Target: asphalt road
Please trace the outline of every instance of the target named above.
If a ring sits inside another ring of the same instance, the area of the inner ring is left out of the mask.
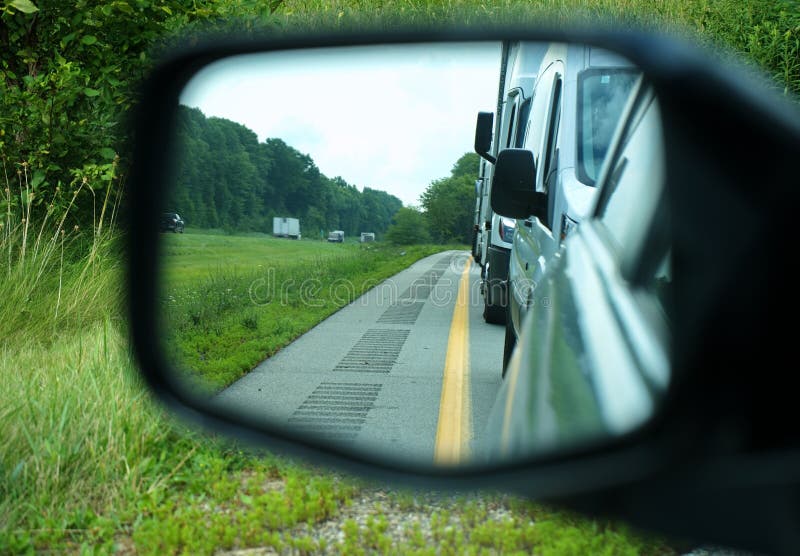
[[[430,256],[383,282],[312,329],[215,397],[215,403],[296,433],[308,434],[348,448],[408,460],[418,464],[450,464],[483,459],[478,452],[489,413],[500,385],[504,327],[486,324],[482,319],[483,302],[479,292],[480,270],[465,252],[451,251]]]

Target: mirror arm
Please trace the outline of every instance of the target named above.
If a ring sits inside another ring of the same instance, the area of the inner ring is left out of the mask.
[[[524,197],[520,201],[525,202],[527,206],[527,210],[530,215],[537,217],[540,221],[544,221],[546,219],[548,208],[548,194],[540,192],[519,191],[518,193],[520,197]]]
[[[489,153],[491,147],[493,123],[494,121],[494,114],[490,112],[479,112],[477,117],[476,126],[474,146],[474,151],[491,164],[495,164],[497,158]]]

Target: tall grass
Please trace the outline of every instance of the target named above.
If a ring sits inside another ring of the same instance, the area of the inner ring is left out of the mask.
[[[43,181],[41,173],[33,174],[27,162],[11,163],[3,158],[2,220],[0,224],[0,438],[0,552],[13,551],[20,538],[14,531],[23,525],[23,538],[60,538],[73,529],[83,528],[88,515],[97,515],[116,501],[129,484],[141,479],[140,469],[147,464],[148,442],[160,433],[150,411],[142,411],[148,400],[134,374],[120,330],[121,259],[115,254],[118,181],[111,173],[103,183],[81,176],[64,192],[59,184],[49,198],[39,199]],[[103,191],[92,226],[82,230],[71,218],[77,204],[96,191]]]
[[[71,333],[82,326],[119,313],[121,290],[120,270],[122,262],[114,253],[117,241],[115,226],[119,196],[115,188],[118,182],[112,174],[106,183],[94,184],[95,188],[106,191],[91,229],[82,230],[71,218],[76,202],[94,187],[88,178],[80,178],[68,192],[57,186],[49,199],[39,199],[41,189],[31,177],[29,165],[25,162],[15,164],[16,168],[9,168],[9,163],[3,158],[3,192],[0,202],[3,214],[0,225],[0,344],[12,345],[20,338],[50,338],[64,332]]]
[[[509,0],[449,0],[445,2],[433,0],[285,0],[277,13],[283,25],[313,29],[323,26],[356,29],[364,27],[426,26],[438,24],[474,26],[512,24],[516,26],[604,26],[612,28],[632,28],[677,34],[706,47],[711,56],[724,55],[728,50],[739,54],[745,62],[758,67],[772,78],[775,87],[797,100],[800,93],[800,2],[796,0]]]

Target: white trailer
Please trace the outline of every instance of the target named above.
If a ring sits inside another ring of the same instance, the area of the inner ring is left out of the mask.
[[[484,296],[484,317],[487,322],[502,324],[506,321],[507,292],[505,286],[508,279],[509,260],[516,220],[501,217],[492,211],[490,203],[491,181],[497,155],[503,149],[521,147],[525,132],[524,126],[519,125],[520,121],[526,121],[530,108],[538,70],[548,47],[547,43],[504,42],[502,46],[496,114],[483,112],[478,115],[474,148],[484,161],[480,167],[479,179],[482,187],[477,191],[478,200],[474,225],[475,237],[474,255],[481,265],[482,286],[481,290]]]
[[[281,237],[295,239],[301,239],[300,224],[299,219],[295,218],[281,217],[273,217],[273,235],[276,237]]]

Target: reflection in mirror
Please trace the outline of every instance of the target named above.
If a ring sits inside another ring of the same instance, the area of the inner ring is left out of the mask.
[[[669,243],[660,239],[658,258],[649,243],[663,227],[664,153],[657,102],[635,66],[611,53],[583,45],[509,42],[484,42],[335,48],[235,56],[215,62],[196,74],[182,93],[175,130],[176,164],[161,223],[161,335],[175,378],[188,393],[232,415],[352,451],[418,465],[478,464],[541,455],[629,432],[652,418],[669,380],[668,337]],[[536,190],[547,199],[547,218],[510,219],[493,213],[490,203],[494,156],[509,147],[533,152]],[[484,158],[472,152],[478,112],[494,112],[492,144]],[[650,280],[634,280],[625,273],[640,273],[654,259]]]

